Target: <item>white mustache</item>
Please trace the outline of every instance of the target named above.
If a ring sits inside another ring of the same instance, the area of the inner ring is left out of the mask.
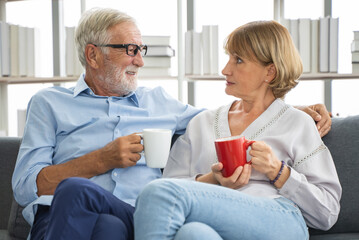
[[[125,72],[132,72],[137,73],[139,68],[134,66],[128,66],[130,67],[126,67]]]

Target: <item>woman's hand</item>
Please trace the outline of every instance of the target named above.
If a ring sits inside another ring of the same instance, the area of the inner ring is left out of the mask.
[[[212,166],[212,173],[214,178],[220,185],[233,189],[237,189],[242,187],[248,184],[251,174],[251,166],[250,164],[246,164],[242,167],[243,166],[239,166],[230,177],[225,178],[222,174],[223,165],[222,163],[218,163],[213,165]]]
[[[264,174],[268,177],[269,180],[274,180],[277,176],[281,168],[281,162],[276,156],[272,150],[270,146],[261,141],[257,141],[252,144],[251,149],[249,153],[252,157],[251,162],[252,162],[252,166],[255,170]],[[280,176],[274,184],[276,188],[281,188],[286,182],[290,175],[290,169],[286,166],[284,166],[282,172]]]
[[[275,179],[279,171],[281,166],[281,162],[275,155],[272,150],[270,146],[261,141],[257,141],[252,144],[251,149],[249,153],[252,157],[251,162],[252,162],[252,166],[255,170],[264,174],[271,180]]]

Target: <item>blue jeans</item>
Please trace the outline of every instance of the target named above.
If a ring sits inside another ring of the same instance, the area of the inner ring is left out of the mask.
[[[47,206],[39,206],[31,232],[31,239],[38,240],[57,240],[63,239],[90,240],[108,240],[112,239],[121,240],[133,240],[133,217],[134,207],[122,201],[109,192],[87,179],[74,177],[63,180],[58,186],[55,192],[51,207]]]
[[[137,199],[134,216],[135,234],[135,240],[156,240],[161,239],[190,240],[198,239],[215,240],[222,239],[226,240],[245,239],[272,239],[299,240],[309,239],[308,229],[300,211],[294,203],[282,197],[274,199],[255,197],[225,187],[186,180],[174,179],[159,179],[148,184]]]

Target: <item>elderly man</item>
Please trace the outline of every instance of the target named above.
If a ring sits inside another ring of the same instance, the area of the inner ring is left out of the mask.
[[[32,225],[31,239],[133,239],[133,216],[135,200],[144,185],[154,179],[161,177],[160,169],[148,168],[140,154],[143,149],[140,137],[134,133],[140,132],[145,128],[167,128],[178,134],[184,133],[189,120],[201,111],[189,105],[184,105],[168,95],[162,88],[149,89],[141,87],[137,88],[137,76],[139,68],[143,66],[143,57],[147,50],[147,46],[143,45],[140,33],[133,18],[116,10],[110,9],[94,9],[84,13],[76,30],[76,43],[80,60],[86,71],[79,79],[76,86],[68,89],[57,87],[45,89],[33,96],[28,107],[27,122],[12,181],[15,199],[21,205],[26,207],[23,213],[25,218]],[[314,111],[309,107],[305,108],[315,118],[323,118],[318,123],[324,135],[329,130],[331,122],[324,105],[313,105]]]

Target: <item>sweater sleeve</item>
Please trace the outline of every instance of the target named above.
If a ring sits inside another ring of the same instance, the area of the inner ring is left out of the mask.
[[[293,162],[290,167],[291,169],[290,177],[279,191],[281,195],[291,200],[297,204],[306,220],[308,226],[319,229],[326,230],[330,229],[337,220],[340,209],[341,187],[333,160],[328,148],[323,143],[314,124],[313,120],[308,118],[308,115],[300,118],[300,125],[304,127],[298,131],[292,145],[293,153]]]

